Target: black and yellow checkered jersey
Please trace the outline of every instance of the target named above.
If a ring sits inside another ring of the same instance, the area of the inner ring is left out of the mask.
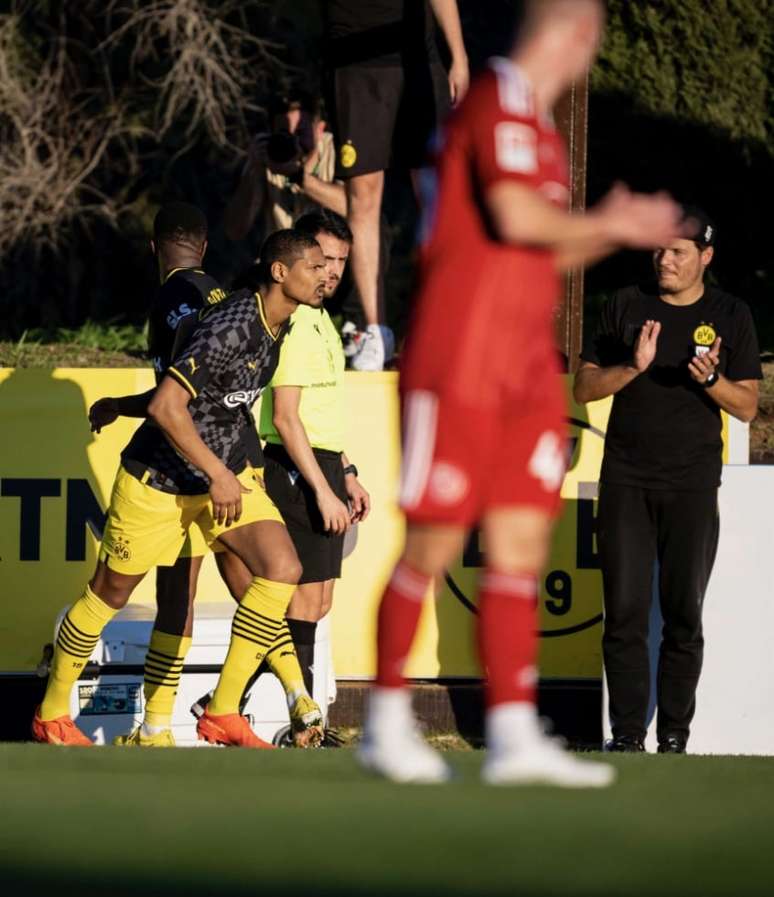
[[[288,327],[285,323],[276,336],[272,334],[266,321],[260,296],[246,289],[233,294],[219,304],[203,311],[187,342],[181,347],[167,372],[190,392],[191,398],[188,408],[198,433],[207,446],[235,473],[242,472],[250,459],[244,438],[245,416],[271,379],[278,363],[280,346]],[[122,463],[127,470],[151,486],[166,492],[190,495],[207,493],[209,486],[206,477],[175,450],[158,427],[146,420],[122,453]]]

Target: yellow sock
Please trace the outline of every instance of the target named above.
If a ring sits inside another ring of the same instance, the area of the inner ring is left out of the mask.
[[[286,620],[283,620],[276,641],[270,648],[266,656],[266,663],[279,680],[288,697],[289,701],[294,701],[299,694],[307,694],[302,671],[299,662],[294,643]]]
[[[144,724],[155,729],[170,729],[176,695],[185,658],[191,644],[191,637],[164,633],[154,628],[144,666],[144,683],[145,707]]]
[[[97,596],[87,584],[83,595],[70,607],[63,620],[57,636],[46,693],[41,705],[40,716],[42,720],[51,720],[70,713],[70,692],[98,641],[103,628],[117,612]]]
[[[212,699],[207,710],[214,715],[238,713],[240,700],[248,681],[276,640],[281,628],[287,607],[295,590],[295,585],[254,578],[234,615],[229,649]]]

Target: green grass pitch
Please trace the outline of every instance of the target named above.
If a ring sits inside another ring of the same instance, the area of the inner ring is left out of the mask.
[[[401,895],[558,897],[562,896],[735,897],[774,894],[774,758],[718,758],[666,756],[616,756],[619,784],[601,792],[537,788],[484,788],[477,779],[482,752],[448,753],[459,779],[442,787],[397,786],[372,779],[357,769],[351,750],[258,752],[218,749],[69,749],[0,744],[0,892],[11,897],[37,895],[233,895]]]

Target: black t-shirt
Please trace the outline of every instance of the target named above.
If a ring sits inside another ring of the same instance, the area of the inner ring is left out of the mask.
[[[184,345],[165,373],[176,378],[192,395],[188,408],[199,436],[232,472],[240,473],[250,461],[250,444],[244,439],[248,420],[252,420],[250,409],[272,378],[278,362],[280,346],[289,326],[287,322],[275,338],[266,324],[260,297],[248,290],[240,290],[215,306],[205,309]],[[208,492],[209,484],[205,476],[174,449],[161,430],[148,420],[142,424],[122,454],[122,463],[126,469],[152,487],[169,493],[195,495]],[[186,318],[186,330],[192,319]]]
[[[440,60],[436,47],[434,20],[427,0],[322,0],[326,29],[328,63],[333,67],[358,64],[367,65],[408,65]]]
[[[622,289],[604,306],[599,327],[587,340],[580,358],[603,367],[631,362],[635,342],[646,319],[662,322],[654,363],[614,396],[605,442],[601,481],[654,489],[693,490],[719,487],[722,464],[721,411],[706,391],[691,380],[687,367],[691,358],[709,349],[717,335],[721,338],[719,371],[732,381],[762,378],[757,338],[748,305],[709,285],[700,299],[689,306],[673,306],[660,299],[655,289],[645,286]]]

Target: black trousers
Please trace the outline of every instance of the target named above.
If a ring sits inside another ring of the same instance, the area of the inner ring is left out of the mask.
[[[717,488],[688,492],[655,490],[604,483],[600,487],[597,530],[603,581],[605,614],[603,648],[613,735],[644,737],[650,694],[650,671],[648,633],[655,561],[659,562],[659,590],[663,627],[657,674],[657,733],[660,741],[670,734],[687,739],[695,708],[695,694],[703,660],[702,605],[715,558],[719,532]]]

